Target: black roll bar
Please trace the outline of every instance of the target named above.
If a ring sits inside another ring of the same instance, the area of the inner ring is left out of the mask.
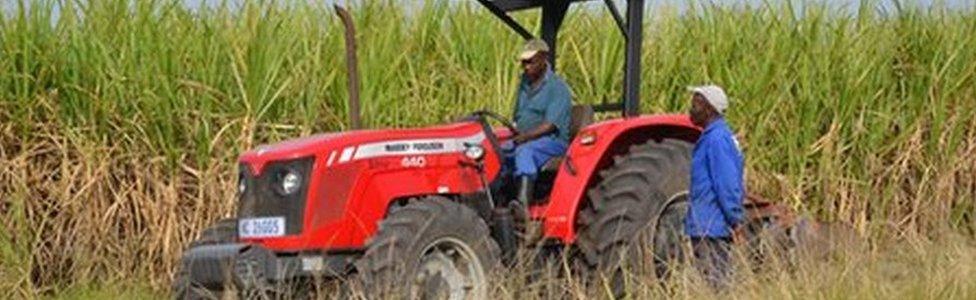
[[[603,103],[595,106],[595,111],[603,112],[608,111],[621,111],[624,117],[638,116],[640,109],[640,81],[642,33],[644,0],[627,0],[626,22],[612,0],[603,0],[625,40],[624,92],[620,103]],[[534,38],[532,34],[507,14],[510,12],[538,8],[542,8],[542,22],[540,30],[540,36],[550,47],[550,66],[556,68],[558,34],[570,5],[574,3],[589,0],[479,0],[477,1],[526,40]]]

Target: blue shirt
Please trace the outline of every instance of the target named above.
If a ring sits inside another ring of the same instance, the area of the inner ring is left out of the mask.
[[[547,135],[568,143],[571,114],[571,96],[570,91],[566,83],[549,68],[543,77],[539,86],[533,89],[531,81],[523,74],[517,93],[515,109],[513,116],[518,131],[523,133],[531,131],[547,121],[555,126],[556,130]]]
[[[685,222],[685,233],[692,237],[709,237],[726,238],[731,236],[731,227],[742,223],[744,216],[743,202],[744,194],[743,171],[743,157],[733,133],[723,118],[715,120],[705,128],[693,150],[691,172],[690,203]]]

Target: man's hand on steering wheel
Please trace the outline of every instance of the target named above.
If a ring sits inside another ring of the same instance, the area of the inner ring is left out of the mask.
[[[531,140],[528,136],[524,135],[516,135],[512,138],[512,142],[516,145],[519,145],[529,141]]]
[[[485,110],[480,110],[472,113],[471,115],[477,117],[481,118],[486,121],[490,118],[496,120],[504,126],[511,132],[512,136],[518,137],[520,134],[515,125],[510,121],[506,118],[498,114],[491,111]]]

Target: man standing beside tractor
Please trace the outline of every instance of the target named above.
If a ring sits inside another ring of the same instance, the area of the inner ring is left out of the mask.
[[[690,189],[690,205],[685,221],[685,233],[690,237],[695,258],[695,265],[713,288],[721,289],[726,287],[728,278],[731,274],[730,255],[730,247],[737,228],[743,221],[744,216],[743,201],[744,194],[743,173],[743,156],[739,148],[739,144],[722,115],[728,106],[728,99],[722,88],[712,85],[689,88],[693,95],[690,116],[693,123],[703,129],[692,154]]]
[[[517,199],[527,208],[533,196],[533,185],[538,173],[539,168],[551,159],[565,154],[570,136],[569,129],[571,121],[571,96],[569,87],[562,78],[554,73],[548,61],[549,48],[545,41],[538,39],[532,39],[525,43],[519,57],[524,72],[517,90],[515,107],[513,117],[519,133],[512,139],[514,150],[507,157],[507,164],[518,184]]]

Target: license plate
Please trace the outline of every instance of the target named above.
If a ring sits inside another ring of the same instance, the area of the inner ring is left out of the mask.
[[[257,218],[241,219],[239,222],[239,236],[242,238],[262,238],[283,236],[285,233],[285,217],[265,217],[263,218]]]

